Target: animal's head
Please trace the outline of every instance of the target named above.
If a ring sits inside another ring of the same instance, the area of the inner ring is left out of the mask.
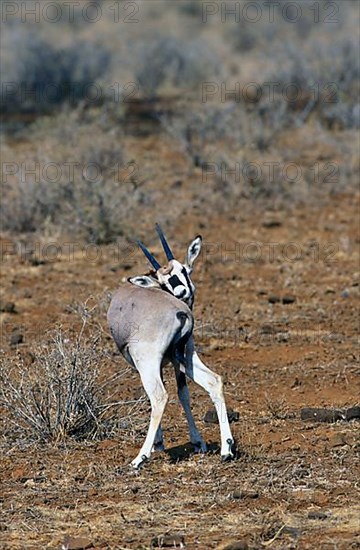
[[[160,239],[168,261],[167,265],[161,266],[154,257],[142,243],[138,241],[139,246],[151,264],[154,269],[150,274],[129,278],[128,281],[132,284],[146,288],[159,288],[170,293],[187,304],[191,308],[194,300],[195,287],[191,279],[191,274],[193,269],[193,265],[201,250],[202,242],[201,236],[197,236],[190,244],[188,248],[185,263],[182,263],[175,259],[171,250],[159,225],[156,223],[156,229]]]

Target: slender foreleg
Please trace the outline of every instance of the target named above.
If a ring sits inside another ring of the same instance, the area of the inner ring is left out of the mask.
[[[215,406],[217,413],[219,422],[221,437],[221,456],[224,461],[228,460],[234,457],[234,440],[230,428],[228,419],[226,406],[223,393],[223,386],[221,377],[209,369],[201,360],[195,350],[194,345],[193,338],[191,338],[186,347],[186,375],[188,376],[208,392]]]

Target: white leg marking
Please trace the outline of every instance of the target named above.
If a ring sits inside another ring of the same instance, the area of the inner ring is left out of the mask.
[[[161,379],[160,370],[160,360],[158,361],[142,361],[140,365],[138,361],[135,363],[140,374],[143,386],[150,400],[151,406],[152,408],[150,422],[147,435],[144,443],[138,455],[131,463],[134,468],[138,468],[142,463],[150,457],[151,453],[165,407],[168,399],[168,395]]]
[[[221,437],[221,456],[225,459],[234,457],[232,448],[234,441],[229,425],[226,406],[223,394],[222,383],[221,377],[212,371],[201,361],[194,348],[192,337],[187,345],[186,356],[187,365],[186,370],[186,374],[198,384],[204,388],[209,394],[215,406],[217,413],[219,422]]]

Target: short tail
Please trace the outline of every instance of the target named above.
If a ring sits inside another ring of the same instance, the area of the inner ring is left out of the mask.
[[[185,364],[185,348],[188,341],[193,331],[194,322],[193,317],[185,312],[180,311],[176,315],[181,324],[178,331],[175,336],[172,346],[172,352],[173,356],[176,360],[182,364]]]

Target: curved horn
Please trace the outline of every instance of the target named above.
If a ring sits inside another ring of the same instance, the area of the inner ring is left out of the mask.
[[[155,269],[156,270],[158,270],[161,266],[156,260],[154,257],[147,249],[142,243],[142,242],[138,240],[137,243],[138,245],[141,249],[146,257]]]
[[[174,259],[173,253],[172,252],[167,242],[160,226],[157,222],[156,224],[156,230],[158,234],[160,239],[167,258],[169,261]]]

